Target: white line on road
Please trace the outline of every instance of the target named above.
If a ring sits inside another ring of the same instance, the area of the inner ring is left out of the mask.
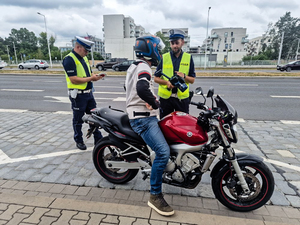
[[[258,84],[219,84],[222,86],[258,86]]]
[[[24,89],[0,89],[2,91],[7,91],[22,92],[42,92],[45,90],[38,90]]]
[[[0,109],[0,112],[12,112],[15,113],[13,112],[22,113],[29,111],[28,110],[14,109]]]
[[[117,101],[122,102],[120,101],[125,102],[126,101],[126,97],[118,97],[112,101]]]
[[[0,149],[0,165],[26,161],[35,160],[53,157],[61,156],[65,155],[81,153],[89,151],[92,151],[93,147],[90,147],[86,149],[88,150],[83,151],[81,150],[72,150],[56,152],[45,154],[43,154],[32,156],[23,157],[12,159],[8,156]],[[263,158],[265,162],[267,162],[276,165],[294,170],[300,172],[300,167],[298,166],[291,165],[286,163],[274,160]],[[242,152],[244,151],[236,150],[238,149],[234,150],[237,152]]]
[[[127,93],[123,92],[96,92],[98,91],[94,92],[94,94],[124,94],[124,95]]]
[[[43,154],[31,156],[16,158],[12,159],[8,156],[0,149],[0,165],[13,163],[26,161],[33,160],[48,158],[53,157],[61,156],[65,155],[81,153],[85,152],[90,151],[94,148],[90,147],[86,149],[88,150],[83,151],[81,150],[72,150],[56,152],[45,154]]]
[[[276,98],[300,98],[300,96],[278,96],[272,95],[269,97]]]
[[[294,121],[284,120],[280,120],[280,122],[282,122],[284,124],[297,125],[299,125],[300,123],[300,121]]]

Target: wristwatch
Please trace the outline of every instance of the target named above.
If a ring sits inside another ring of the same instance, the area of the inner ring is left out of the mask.
[[[186,78],[186,74],[184,72],[184,80]]]

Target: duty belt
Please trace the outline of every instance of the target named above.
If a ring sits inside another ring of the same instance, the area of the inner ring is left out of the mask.
[[[78,93],[76,94],[81,94],[88,93],[92,92],[92,89],[87,89],[89,90],[78,90]],[[72,90],[74,89],[70,89],[68,90]]]
[[[172,93],[170,97],[178,98],[177,93]]]
[[[133,111],[133,115],[134,117],[139,116],[144,116],[149,117],[150,116],[150,112],[137,112]]]

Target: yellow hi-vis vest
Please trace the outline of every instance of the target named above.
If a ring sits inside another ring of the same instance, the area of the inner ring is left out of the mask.
[[[65,57],[69,56],[72,57],[76,65],[77,76],[80,77],[87,77],[87,75],[83,66],[79,60],[78,59],[73,52],[71,52]],[[65,73],[67,84],[68,89],[78,89],[82,90],[86,89],[88,83],[77,84],[73,84],[70,80],[66,72]],[[91,75],[91,71],[88,59],[86,58],[88,57],[85,57],[83,58],[87,66],[89,71],[89,75]]]
[[[174,74],[174,70],[172,61],[170,53],[166,53],[164,54],[163,55],[163,59],[162,72],[171,78]],[[181,72],[187,75],[189,74],[189,72],[191,56],[190,54],[184,52],[181,60],[179,70],[178,72]],[[172,91],[167,89],[167,85],[159,85],[158,94],[161,98],[167,99],[171,97]],[[182,92],[178,89],[177,91],[177,95],[179,99],[184,99],[189,97],[189,83],[186,83],[188,87],[186,91]],[[161,76],[162,79],[167,80],[168,80],[165,76]]]

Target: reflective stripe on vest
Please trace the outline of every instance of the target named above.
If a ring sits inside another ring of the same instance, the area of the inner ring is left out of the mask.
[[[168,76],[172,78],[174,74],[174,70],[172,61],[170,53],[167,53],[163,55],[163,59],[162,72]],[[184,52],[181,60],[179,70],[178,72],[181,72],[187,75],[189,74],[189,72],[191,56],[190,54]],[[158,93],[158,97],[159,96],[165,99],[171,98],[170,97],[173,91],[167,89],[167,85],[159,85]],[[177,95],[179,99],[184,99],[189,97],[189,83],[186,82],[186,83],[188,87],[186,91],[182,92],[178,89],[177,90]],[[163,76],[161,78],[165,80],[169,80]]]
[[[87,75],[83,66],[79,60],[78,59],[73,52],[71,52],[65,57],[69,56],[72,57],[74,61],[76,66],[77,76],[78,77],[87,77]],[[74,84],[70,81],[69,77],[66,72],[65,73],[67,84],[68,89],[78,89],[82,90],[86,89],[88,83],[86,82],[87,83],[78,84]],[[88,68],[90,74],[88,75],[91,75],[91,72],[89,62],[87,58],[88,57],[85,57],[83,58]]]

